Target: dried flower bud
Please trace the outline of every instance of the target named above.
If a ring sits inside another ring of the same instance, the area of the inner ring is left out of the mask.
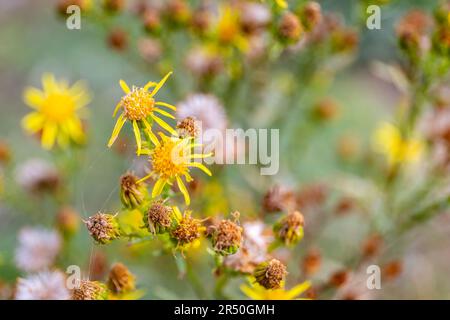
[[[318,206],[322,204],[326,199],[327,193],[326,186],[322,184],[316,183],[318,184],[314,184],[308,185],[302,188],[297,195],[296,200],[297,206],[303,210],[303,208],[311,206]]]
[[[294,245],[300,241],[303,237],[304,233],[303,229],[304,223],[304,218],[302,214],[298,211],[294,211],[289,213],[277,223],[274,226],[274,233],[276,237],[286,245]]]
[[[101,244],[106,244],[117,238],[119,238],[121,233],[120,230],[119,225],[114,215],[101,213],[100,212],[90,217],[89,217],[87,221],[84,221],[89,232],[95,241]]]
[[[190,213],[191,212],[187,211],[178,222],[176,227],[170,232],[172,239],[176,242],[178,247],[182,247],[183,246],[191,243],[200,238],[202,230],[206,229],[202,225],[200,220],[192,218]]]
[[[212,21],[212,15],[210,11],[206,8],[205,7],[201,7],[197,9],[193,12],[193,13],[191,21],[191,25],[194,31],[200,33],[198,34],[203,34],[207,32],[208,31]]]
[[[351,52],[355,50],[359,42],[359,37],[357,32],[351,29],[347,28],[348,29],[339,29],[332,33],[332,47],[335,53],[346,53]]]
[[[124,206],[128,208],[135,208],[140,206],[144,201],[147,195],[147,190],[144,183],[138,182],[138,178],[132,173],[127,173],[120,178],[120,194],[121,200]]]
[[[341,137],[338,142],[337,148],[337,152],[340,157],[344,160],[348,160],[356,156],[357,155],[360,148],[360,142],[357,136],[349,134],[348,134]]]
[[[402,273],[403,269],[402,262],[398,260],[394,260],[386,264],[382,269],[382,274],[385,279],[389,280],[393,280],[399,276]]]
[[[111,268],[108,279],[107,285],[110,291],[117,294],[129,292],[135,290],[135,276],[130,272],[126,266],[121,263],[115,263]]]
[[[321,265],[322,260],[320,252],[317,250],[310,250],[304,258],[302,264],[302,269],[306,276],[311,276],[316,273],[319,269]]]
[[[349,279],[349,275],[348,271],[344,270],[340,270],[332,274],[329,280],[329,284],[332,286],[336,287],[340,287],[344,285],[348,280]]]
[[[106,285],[97,281],[81,280],[79,286],[73,290],[72,295],[72,300],[107,300],[108,296],[108,291]]]
[[[103,3],[103,8],[107,11],[112,13],[116,13],[123,10],[125,5],[125,0],[104,0]]]
[[[126,49],[128,45],[128,35],[123,29],[117,28],[112,30],[109,34],[107,38],[107,42],[109,46],[113,49],[118,51],[122,51]]]
[[[82,11],[88,11],[91,7],[91,1],[89,0],[59,0],[57,4],[57,10],[60,15],[65,16],[69,13],[67,11],[68,7],[69,7],[73,5],[78,6],[81,10]]]
[[[242,232],[243,230],[236,222],[239,216],[238,212],[234,213],[235,217],[235,221],[228,220],[224,220],[220,221],[215,230],[212,237],[212,241],[213,247],[215,252],[222,255],[228,255],[236,253],[240,246],[242,241]]]
[[[287,273],[286,268],[279,260],[273,259],[272,260],[261,263],[256,267],[253,274],[255,278],[257,283],[267,289],[280,289],[282,286],[284,280]]]
[[[147,228],[151,233],[155,234],[159,234],[167,232],[172,225],[173,219],[173,210],[171,207],[164,205],[163,201],[154,201],[151,205],[147,211],[144,215],[144,223]]]
[[[168,19],[172,22],[177,25],[184,25],[189,21],[191,14],[190,9],[186,1],[184,0],[170,0],[167,2],[166,11],[165,9],[166,13]]]
[[[143,16],[143,23],[146,31],[151,33],[155,33],[159,31],[161,27],[161,19],[159,10],[158,10],[154,8],[147,8],[144,13]]]
[[[80,218],[79,214],[72,208],[70,207],[63,207],[57,214],[56,218],[57,222],[58,229],[65,235],[69,236],[75,234],[78,230],[79,226]]]
[[[282,17],[278,29],[279,35],[285,40],[291,43],[295,42],[299,40],[303,32],[303,28],[299,19],[296,15],[290,12],[286,12]]]
[[[428,49],[429,45],[429,40],[427,35],[428,31],[431,26],[431,20],[429,16],[424,12],[420,10],[412,10],[405,15],[396,26],[396,33],[400,43],[400,47],[411,55],[417,55],[423,52]]]
[[[380,235],[378,234],[374,234],[367,238],[363,244],[362,250],[365,257],[372,257],[376,255],[379,251],[382,244],[382,239]]]
[[[9,162],[11,158],[11,154],[10,149],[8,145],[5,141],[1,141],[0,139],[0,164],[5,164]]]
[[[244,32],[248,34],[255,34],[259,33],[266,28],[269,24],[271,20],[271,13],[269,9],[266,5],[258,3],[252,2],[246,2],[242,4],[241,10],[240,19],[241,26]]]
[[[266,212],[278,212],[286,210],[291,210],[295,208],[296,204],[296,200],[293,191],[283,186],[275,185],[267,191],[263,198],[262,202],[262,206]]]
[[[338,202],[335,209],[336,214],[340,215],[344,215],[352,211],[356,206],[355,200],[353,198],[347,197],[342,197]]]
[[[162,53],[162,48],[160,43],[158,40],[147,38],[143,38],[138,40],[138,48],[139,52],[143,59],[150,63],[154,63],[156,61],[161,57]]]
[[[103,252],[95,249],[92,255],[92,259],[89,262],[90,278],[92,280],[100,280],[104,278],[108,270],[109,266],[107,255]]]
[[[322,100],[315,104],[314,109],[313,107],[314,114],[317,118],[318,119],[323,121],[327,121],[335,119],[338,114],[339,109],[339,105],[333,99],[329,98],[326,98]]]
[[[305,27],[306,31],[310,31],[322,21],[322,15],[321,8],[320,4],[314,1],[310,1],[302,8],[301,13],[302,22]]]
[[[185,118],[177,123],[177,130],[180,136],[183,137],[198,137],[199,133],[199,127],[194,117],[189,116]]]

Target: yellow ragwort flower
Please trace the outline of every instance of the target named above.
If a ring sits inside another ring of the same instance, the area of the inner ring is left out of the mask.
[[[190,199],[188,191],[182,179],[183,176],[189,182],[193,180],[189,173],[191,167],[195,167],[200,169],[210,176],[212,175],[211,171],[203,164],[194,160],[209,157],[213,154],[197,154],[193,153],[193,148],[201,146],[201,144],[196,144],[193,137],[169,137],[159,132],[161,137],[160,141],[156,140],[154,149],[150,150],[142,150],[143,154],[149,154],[152,168],[152,172],[148,175],[139,181],[143,181],[151,177],[158,177],[152,191],[152,197],[154,198],[161,194],[166,184],[172,185],[175,180],[179,188],[183,194],[185,199],[186,205],[190,205]]]
[[[287,1],[285,0],[275,0],[276,4],[281,8],[286,9],[288,6]]]
[[[144,87],[139,87],[133,86],[131,90],[128,85],[122,80],[119,82],[122,89],[126,94],[117,105],[113,114],[114,118],[121,107],[123,111],[117,120],[108,144],[110,148],[117,138],[125,122],[129,120],[132,124],[137,145],[137,154],[140,155],[142,143],[141,134],[141,127],[155,145],[158,144],[158,140],[152,131],[151,124],[154,121],[173,135],[177,135],[176,131],[167,123],[154,113],[158,113],[169,118],[175,119],[175,117],[166,111],[156,107],[161,106],[166,107],[175,111],[176,107],[164,102],[155,101],[154,96],[161,88],[172,73],[170,72],[158,83],[149,81]],[[148,90],[154,87],[150,93]]]
[[[266,289],[251,279],[248,280],[250,286],[246,285],[241,285],[241,290],[245,295],[254,300],[292,300],[297,299],[304,300],[301,298],[296,298],[299,296],[310,288],[311,284],[310,281],[306,281],[295,286],[289,290],[285,290],[284,285],[279,289],[270,290],[272,289]]]
[[[399,129],[390,123],[382,123],[376,130],[373,137],[373,145],[375,150],[380,153],[385,155],[390,166],[391,165],[402,163],[409,163],[417,161],[422,156],[424,148],[424,144],[422,140],[413,137],[406,139],[403,137]]]
[[[240,15],[238,9],[234,8],[230,5],[225,5],[220,8],[219,19],[216,28],[216,33],[217,41],[221,44],[226,46],[231,45],[236,47],[242,51],[246,51],[248,48],[248,41],[244,34],[242,33],[240,21]]]
[[[65,148],[72,142],[82,144],[85,140],[85,136],[82,123],[80,119],[80,114],[89,102],[90,98],[83,83],[78,82],[71,86],[64,80],[57,82],[53,74],[44,74],[42,78],[43,91],[33,87],[27,88],[24,92],[24,100],[34,111],[25,116],[22,120],[22,125],[27,132],[31,134],[39,133],[41,137],[41,143],[43,148],[50,149],[57,143],[60,147]]]

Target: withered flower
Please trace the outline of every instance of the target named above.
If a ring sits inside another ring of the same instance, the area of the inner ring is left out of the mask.
[[[253,274],[255,278],[257,283],[267,289],[280,289],[287,273],[286,266],[276,259],[272,259],[272,260],[264,262],[258,265],[255,270]]]

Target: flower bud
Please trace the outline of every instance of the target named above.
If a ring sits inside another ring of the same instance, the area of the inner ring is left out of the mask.
[[[135,175],[131,173],[127,173],[120,178],[120,186],[121,188],[120,193],[120,197],[123,204],[126,208],[132,209],[138,207],[142,204],[144,200],[147,195],[147,190],[144,183],[138,183],[138,179]]]
[[[154,201],[144,215],[144,223],[147,228],[151,233],[155,234],[159,234],[167,232],[171,226],[173,221],[173,210],[171,207],[167,206],[161,201]]]
[[[5,141],[0,140],[0,164],[6,164],[10,161],[11,157],[11,154],[10,149],[8,145]]]
[[[329,280],[329,284],[334,287],[338,287],[337,288],[341,287],[348,281],[349,277],[349,272],[345,270],[341,270],[332,274]]]
[[[109,12],[114,13],[116,13],[122,10],[124,10],[123,9],[125,5],[125,0],[104,0],[103,5],[104,9]]]
[[[184,214],[178,222],[176,227],[170,232],[171,237],[177,244],[177,246],[181,247],[185,245],[189,244],[200,238],[202,230],[206,229],[202,225],[200,220],[192,218],[189,211],[184,213]]]
[[[257,283],[267,289],[280,289],[287,273],[286,268],[279,260],[273,259],[272,260],[261,263],[256,267],[253,274],[255,278]]]
[[[127,48],[128,44],[128,36],[127,32],[120,28],[116,28],[116,29],[111,30],[107,38],[107,42],[109,46],[113,49],[117,51],[123,51]]]
[[[302,19],[302,22],[305,27],[306,31],[310,31],[322,21],[322,15],[321,8],[320,4],[314,1],[310,1],[303,7],[300,14]]]
[[[80,218],[79,214],[72,208],[70,207],[63,207],[57,214],[56,218],[57,222],[58,229],[65,235],[70,236],[74,234],[78,231],[79,226]]]
[[[275,212],[286,210],[294,209],[296,205],[295,195],[292,190],[283,186],[275,185],[268,190],[264,196],[262,200],[262,205],[265,211],[270,213]]]
[[[237,223],[230,220],[221,220],[215,228],[213,233],[212,240],[214,251],[221,255],[228,255],[236,253],[240,246],[242,241],[242,232],[243,230]],[[234,215],[235,215],[237,221],[239,214],[237,211]]]
[[[280,23],[278,27],[278,32],[282,39],[290,43],[293,43],[299,40],[303,32],[303,28],[299,19],[296,15],[290,12],[286,12],[282,17]]]
[[[316,273],[319,269],[321,265],[322,258],[320,252],[317,250],[312,250],[307,253],[303,260],[302,267],[302,269],[306,276],[310,276]]]
[[[119,225],[114,215],[101,213],[100,212],[88,218],[88,220],[84,221],[89,232],[95,241],[101,244],[106,244],[110,242],[115,239],[119,238],[121,233],[120,230]]]
[[[72,293],[72,300],[107,300],[108,296],[108,290],[104,284],[96,281],[81,280],[78,288],[74,289]]]
[[[129,292],[135,290],[135,276],[130,272],[126,266],[121,263],[117,263],[112,266],[109,275],[107,285],[110,291],[117,294]]]
[[[304,218],[302,214],[298,211],[294,211],[289,213],[277,223],[274,226],[274,232],[275,236],[287,246],[294,245],[300,241],[303,237],[304,233],[303,229],[304,223]]]

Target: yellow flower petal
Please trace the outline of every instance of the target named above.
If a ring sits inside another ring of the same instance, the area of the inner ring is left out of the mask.
[[[200,169],[207,174],[207,175],[212,176],[212,174],[211,172],[207,167],[200,163],[196,162],[192,162],[188,164],[188,167],[195,167]]]
[[[44,100],[44,93],[41,91],[35,88],[30,87],[26,89],[25,89],[24,93],[23,98],[26,104],[33,108],[38,109],[42,104]]]
[[[45,118],[42,114],[37,112],[33,112],[25,116],[22,120],[22,125],[24,129],[31,133],[34,133],[42,129]]]
[[[177,184],[184,197],[186,205],[189,205],[190,203],[190,197],[187,189],[183,182],[179,176],[176,177]]]
[[[137,155],[139,156],[141,151],[141,147],[142,143],[141,138],[139,126],[138,127],[137,121],[133,120],[132,125],[133,123],[133,128],[136,141],[137,145]]]
[[[43,128],[42,137],[41,143],[43,148],[47,149],[51,149],[54,145],[58,129],[56,124],[52,122],[47,122],[44,126]]]
[[[176,107],[170,104],[163,102],[157,101],[159,102],[155,102],[155,105],[165,106],[166,107],[175,111],[176,111]]]
[[[169,132],[173,135],[177,135],[177,132],[169,125],[164,121],[158,117],[152,114],[151,116],[154,121],[155,119],[155,123],[156,122],[163,128]]]
[[[129,91],[131,91],[129,87],[125,81],[121,79],[119,82],[119,84],[124,92],[127,94],[131,92]]]
[[[164,84],[168,78],[172,73],[173,72],[168,72],[170,73],[167,73],[165,77],[156,85],[154,89],[151,93],[152,98],[160,89]]]
[[[122,113],[117,120],[110,139],[108,143],[108,148],[109,146],[110,148],[117,138],[120,131],[126,121],[126,119],[124,115],[124,113]]]
[[[155,184],[152,191],[152,198],[154,198],[161,194],[162,191],[166,184],[166,181],[162,179],[158,179]]]

